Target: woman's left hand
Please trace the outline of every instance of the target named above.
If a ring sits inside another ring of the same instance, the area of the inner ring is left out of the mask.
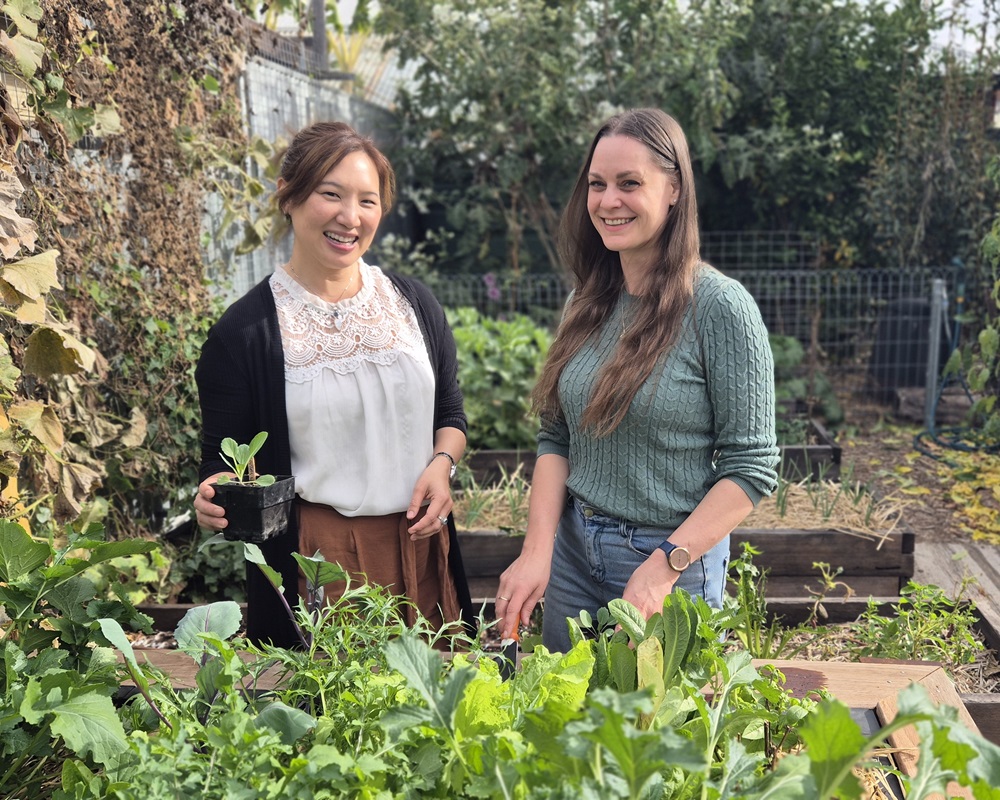
[[[447,518],[454,507],[450,489],[450,462],[443,458],[434,458],[425,469],[418,480],[413,492],[406,516],[409,521],[417,518],[421,507],[426,506],[426,513],[407,529],[413,541],[430,537],[439,533],[446,523]]]
[[[657,549],[632,574],[623,592],[623,599],[634,605],[647,621],[655,613],[662,612],[664,599],[670,593],[679,574],[671,569],[662,550]]]

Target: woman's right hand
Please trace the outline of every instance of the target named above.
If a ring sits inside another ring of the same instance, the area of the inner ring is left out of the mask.
[[[540,554],[523,551],[501,575],[495,603],[495,611],[502,639],[513,638],[520,625],[528,625],[535,606],[542,599],[549,580],[551,567],[551,552],[547,558]]]
[[[197,523],[202,528],[214,531],[221,531],[229,524],[225,517],[225,509],[212,502],[215,494],[214,484],[220,476],[227,475],[235,478],[235,474],[231,472],[219,472],[200,483],[194,503]]]

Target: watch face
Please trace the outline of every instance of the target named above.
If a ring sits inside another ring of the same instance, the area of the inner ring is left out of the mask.
[[[685,548],[677,546],[668,555],[668,562],[674,570],[680,572],[690,567],[691,559],[689,551]]]

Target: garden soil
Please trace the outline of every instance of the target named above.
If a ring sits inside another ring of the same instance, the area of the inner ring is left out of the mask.
[[[1000,457],[966,448],[953,449],[928,436],[919,426],[895,421],[890,416],[873,414],[871,409],[861,408],[856,421],[848,420],[848,425],[838,434],[838,442],[842,447],[841,479],[863,485],[880,497],[891,497],[899,501],[903,526],[915,534],[918,548],[920,541],[964,541],[975,537],[994,541],[1000,545]]]

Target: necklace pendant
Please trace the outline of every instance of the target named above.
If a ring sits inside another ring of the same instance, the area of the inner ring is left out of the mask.
[[[340,315],[340,311],[336,309],[334,309],[332,313],[332,314],[335,319],[339,319]]]

